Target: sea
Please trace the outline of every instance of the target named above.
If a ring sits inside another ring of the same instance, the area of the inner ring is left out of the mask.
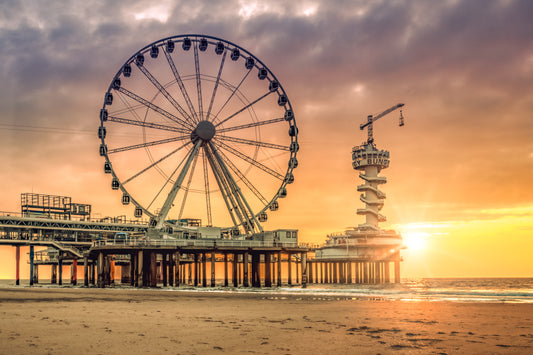
[[[217,282],[218,286],[205,288],[188,286],[172,287],[157,287],[160,291],[178,292],[183,291],[196,292],[251,293],[260,293],[269,298],[281,298],[299,295],[318,299],[331,300],[356,300],[360,299],[381,300],[391,300],[411,302],[425,301],[430,302],[466,302],[489,303],[533,303],[533,278],[423,278],[421,279],[403,279],[400,284],[366,285],[311,284],[304,288],[300,286],[263,288],[225,287],[220,286],[221,282]],[[0,288],[23,287],[29,287],[29,280],[21,280],[20,286],[15,286],[15,280],[5,280],[0,280]],[[74,287],[69,285],[69,280],[64,279],[63,286],[53,285],[45,280],[31,287],[48,287],[52,288],[63,287]],[[114,289],[132,288],[129,286],[118,286]],[[75,288],[84,289],[80,285]]]

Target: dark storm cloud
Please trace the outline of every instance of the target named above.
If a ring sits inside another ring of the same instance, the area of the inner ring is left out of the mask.
[[[168,8],[169,16],[165,23],[152,19],[136,21],[133,15],[153,6],[148,2],[134,2],[120,3],[96,2],[83,6],[79,3],[49,2],[44,5],[23,5],[13,1],[12,7],[4,6],[8,28],[3,29],[0,43],[7,58],[2,67],[2,76],[14,89],[31,78],[35,90],[51,81],[88,80],[133,53],[137,49],[164,36],[186,32],[202,32],[225,38],[248,48],[267,63],[282,63],[280,70],[298,81],[303,88],[318,83],[327,90],[345,90],[344,83],[351,81],[408,80],[422,86],[438,85],[451,77],[460,76],[472,83],[486,84],[494,81],[511,87],[510,80],[518,77],[517,68],[522,65],[533,37],[533,30],[527,18],[533,4],[527,1],[468,1],[451,2],[413,1],[377,1],[373,2],[337,1],[318,3],[313,15],[302,16],[302,5],[271,2],[267,8],[245,17],[238,14],[243,2],[179,2]]]

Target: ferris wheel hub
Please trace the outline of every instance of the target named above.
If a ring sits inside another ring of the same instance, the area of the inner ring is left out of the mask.
[[[205,120],[199,122],[194,130],[191,134],[191,139],[194,143],[195,142],[199,139],[200,139],[205,142],[209,141],[215,136],[216,130],[215,126],[210,122]]]

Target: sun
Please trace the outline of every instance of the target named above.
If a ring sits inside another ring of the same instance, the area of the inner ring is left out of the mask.
[[[402,232],[403,242],[405,246],[406,246],[408,250],[415,251],[420,251],[425,249],[426,247],[427,238],[429,237],[429,233],[425,232],[415,231],[408,231],[403,233]]]

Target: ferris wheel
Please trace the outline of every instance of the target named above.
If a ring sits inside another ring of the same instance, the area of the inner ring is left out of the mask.
[[[104,96],[104,103],[100,113],[98,136],[101,140],[100,155],[105,158],[104,171],[112,176],[111,189],[122,191],[122,204],[132,205],[135,218],[150,217],[150,226],[160,230],[167,221],[189,218],[201,219],[204,225],[221,227],[235,235],[262,231],[261,223],[267,221],[267,211],[277,211],[280,199],[287,196],[287,185],[294,182],[293,170],[299,165],[296,156],[299,149],[297,138],[298,132],[292,107],[283,87],[267,66],[252,54],[238,45],[212,36],[189,34],[165,38],[148,45],[132,55],[118,70]]]

